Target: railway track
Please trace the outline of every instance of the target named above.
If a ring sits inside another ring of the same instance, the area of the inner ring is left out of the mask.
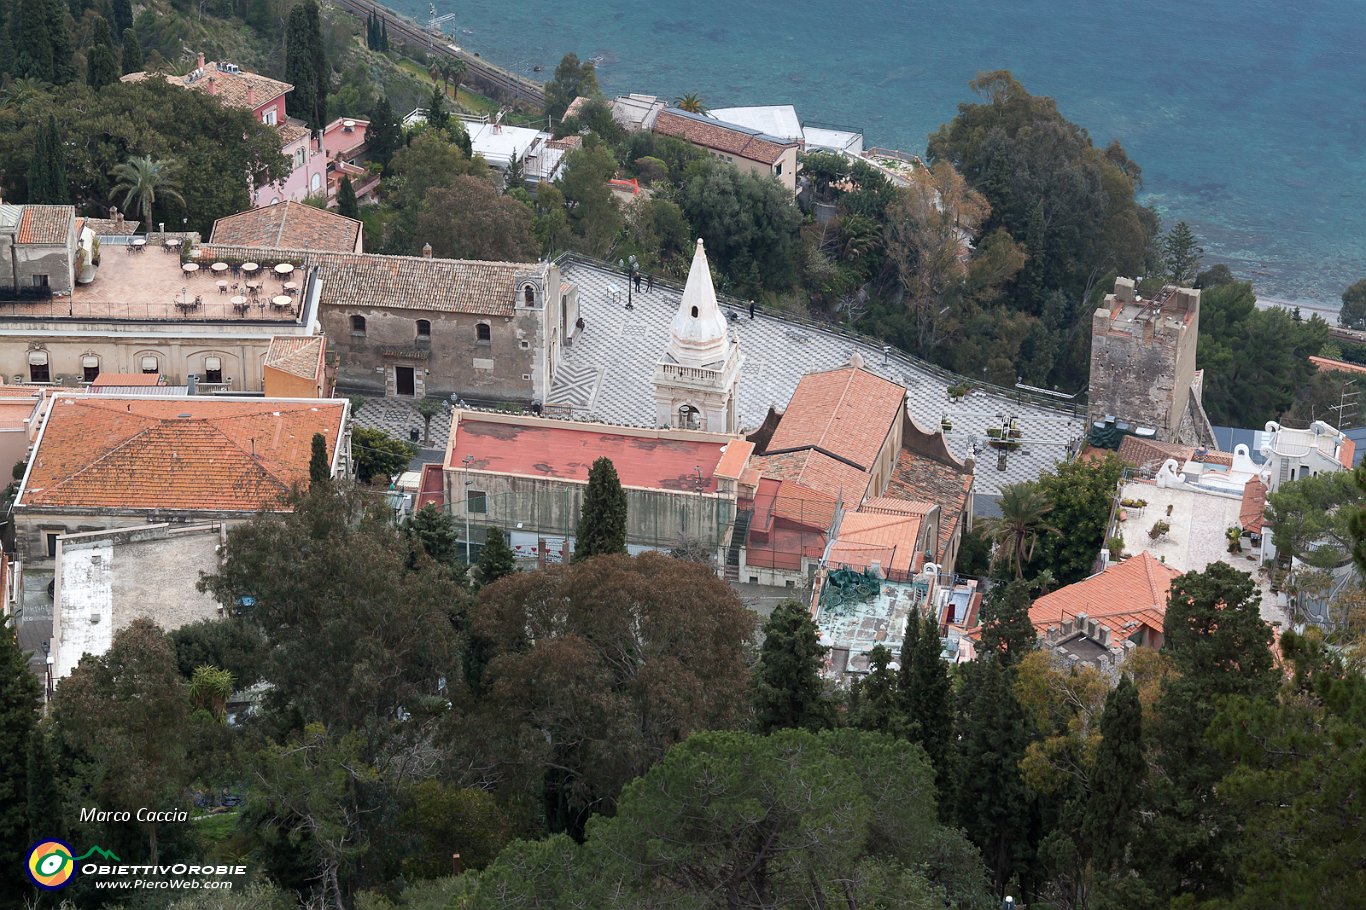
[[[429,54],[440,58],[464,61],[468,69],[461,82],[474,85],[502,101],[521,102],[542,108],[545,104],[544,85],[509,72],[473,55],[453,47],[449,36],[430,33],[412,21],[404,18],[388,8],[360,0],[332,0],[335,5],[363,19],[373,11],[378,13],[387,26],[392,40],[398,40],[419,48],[430,43]]]

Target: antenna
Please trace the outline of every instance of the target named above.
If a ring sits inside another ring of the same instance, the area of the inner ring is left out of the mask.
[[[1353,389],[1358,380],[1349,380],[1344,383],[1338,405],[1328,405],[1328,409],[1337,413],[1336,422],[1337,429],[1344,430],[1351,426],[1357,415],[1357,402],[1360,392]]]

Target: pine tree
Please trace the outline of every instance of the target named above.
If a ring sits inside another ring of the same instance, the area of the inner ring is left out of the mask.
[[[343,175],[337,194],[338,213],[346,217],[359,219],[360,215],[358,201],[349,175]]]
[[[786,601],[778,606],[764,623],[760,658],[754,682],[755,720],[757,731],[767,733],[777,729],[801,727],[816,730],[831,726],[834,716],[832,704],[825,696],[820,674],[827,649],[820,642],[819,633],[804,604],[796,601]]]
[[[286,79],[295,86],[286,101],[289,114],[305,121],[313,130],[320,130],[326,125],[326,99],[329,77],[321,31],[320,15],[316,0],[305,0],[291,9],[287,22],[286,49]]]
[[[1037,646],[1037,634],[1029,617],[1031,602],[1028,584],[1020,579],[1005,585],[997,585],[984,600],[982,608],[983,624],[981,641],[983,650],[998,653],[1006,663],[1012,663]]]
[[[7,621],[0,620],[0,756],[5,756],[0,762],[0,882],[14,878],[14,870],[21,868],[23,847],[29,844],[27,806],[28,780],[26,764],[22,758],[37,723],[41,690],[18,643],[15,632]],[[0,887],[0,894],[10,889]]]
[[[29,202],[33,204],[65,204],[69,202],[66,174],[64,147],[53,116],[49,115],[47,125],[38,129],[35,136],[29,174]]]
[[[908,620],[907,630],[900,656],[901,669],[898,690],[910,740],[919,743],[929,756],[934,767],[940,798],[941,813],[947,811],[951,789],[950,748],[953,730],[952,682],[947,664],[943,659],[937,624],[933,616],[915,611]]]
[[[366,137],[370,158],[386,168],[393,156],[402,143],[402,135],[400,126],[393,114],[387,96],[381,96],[373,109]]]
[[[851,688],[849,724],[860,729],[900,736],[905,732],[905,721],[898,690],[899,670],[890,667],[892,657],[891,652],[882,645],[877,645],[869,653],[870,670],[867,676]]]
[[[130,28],[123,31],[122,36],[123,45],[121,62],[124,74],[142,71],[144,66],[143,53],[136,31]]]
[[[962,706],[957,732],[955,766],[957,776],[955,805],[958,823],[981,851],[992,874],[996,892],[1002,894],[1028,850],[1028,795],[1019,769],[1028,741],[1023,710],[1014,696],[1012,671],[997,655],[987,653],[965,667]]]
[[[1199,271],[1204,251],[1198,244],[1194,233],[1186,222],[1180,221],[1167,232],[1162,239],[1163,264],[1167,278],[1178,285],[1185,286],[1192,282]]]
[[[604,456],[595,460],[591,467],[575,535],[573,559],[577,561],[599,555],[626,552],[627,497],[612,461]]]
[[[1100,721],[1101,742],[1089,777],[1091,784],[1089,798],[1083,805],[1082,833],[1081,842],[1087,845],[1098,870],[1107,871],[1118,870],[1125,861],[1128,846],[1137,832],[1142,788],[1147,768],[1143,752],[1142,711],[1136,686],[1126,674],[1108,697]]]
[[[485,541],[477,562],[477,573],[480,584],[486,586],[517,571],[514,552],[509,545],[504,532],[495,525],[489,525],[485,532]]]
[[[332,476],[331,467],[331,460],[328,455],[325,437],[320,433],[315,433],[312,438],[311,445],[311,454],[309,467],[310,477],[310,483],[314,485],[329,482]]]
[[[429,504],[412,513],[404,526],[404,531],[419,549],[441,565],[453,566],[462,554],[455,520],[449,513],[439,510],[434,506]],[[416,565],[415,556],[412,564]]]
[[[445,108],[445,94],[441,84],[434,84],[432,92],[425,112],[427,123],[435,129],[445,130],[450,120],[449,112]]]

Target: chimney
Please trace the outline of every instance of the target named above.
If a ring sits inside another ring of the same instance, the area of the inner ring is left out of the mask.
[[[246,90],[246,99],[248,106],[255,107],[255,93],[254,86],[249,83]]]
[[[196,63],[196,69],[203,69],[205,66],[205,55],[201,52],[197,54]]]
[[[422,256],[425,258],[432,258],[433,252],[430,243],[424,243],[422,250]]]
[[[218,93],[217,79],[211,76],[208,80],[208,89],[210,94],[216,96]]]

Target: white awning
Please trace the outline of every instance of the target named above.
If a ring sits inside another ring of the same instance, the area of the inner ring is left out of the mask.
[[[40,366],[49,364],[48,353],[45,351],[29,351],[28,361],[30,365]]]
[[[96,356],[85,356],[82,360],[82,366],[85,368],[99,368],[99,358]]]
[[[159,370],[157,357],[153,356],[144,356],[141,361],[141,368],[144,373],[156,372]]]
[[[217,356],[209,356],[204,359],[205,371],[221,371],[221,359]]]

